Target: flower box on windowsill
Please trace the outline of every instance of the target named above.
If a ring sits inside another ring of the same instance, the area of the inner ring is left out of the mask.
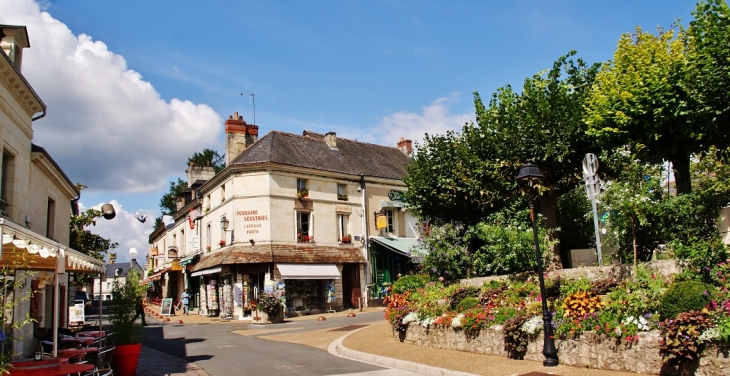
[[[343,201],[348,201],[348,196],[346,195],[337,195],[337,199]]]
[[[222,240],[218,242],[220,248],[221,247],[222,247],[226,245],[226,244],[225,240]]]
[[[297,242],[300,243],[309,243],[314,241],[314,240],[313,236],[304,235],[298,234],[297,237]]]
[[[351,236],[343,236],[340,242],[340,243],[344,245],[346,244],[348,245],[352,243],[352,239]]]
[[[300,199],[308,197],[308,190],[298,190],[297,193],[297,197]]]

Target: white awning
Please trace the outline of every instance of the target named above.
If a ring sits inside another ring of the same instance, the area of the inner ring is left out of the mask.
[[[194,272],[191,275],[192,277],[210,274],[218,273],[222,272],[222,267],[217,267],[215,268],[205,269]]]
[[[332,279],[341,278],[341,275],[335,264],[276,264],[277,267],[280,272],[282,279]]]

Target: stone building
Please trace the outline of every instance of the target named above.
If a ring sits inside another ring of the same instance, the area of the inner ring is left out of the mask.
[[[20,300],[12,309],[5,312],[4,323],[20,322],[28,315],[37,321],[13,330],[12,348],[14,358],[30,357],[37,336],[56,329],[56,324],[67,327],[69,309],[74,303],[74,285],[69,283],[70,273],[101,273],[104,269],[103,262],[69,248],[69,232],[70,216],[79,198],[79,191],[45,149],[32,143],[34,133],[33,122],[45,116],[46,106],[21,72],[23,49],[30,47],[27,30],[24,26],[0,25],[0,45],[3,51],[0,55],[0,144],[2,151],[0,171],[0,230],[2,241],[0,267],[8,271],[10,276],[7,280],[0,278],[0,283],[9,286],[6,298],[14,297]]]
[[[377,270],[372,271],[368,248],[382,247],[384,259],[380,267],[396,266],[387,251],[398,251],[403,272],[407,271],[410,259],[398,238],[409,236],[415,239],[415,221],[401,199],[405,186],[401,179],[406,173],[404,166],[410,161],[410,141],[401,140],[401,149],[337,138],[335,133],[320,134],[306,131],[301,135],[272,131],[258,139],[258,126],[248,124],[235,113],[226,122],[227,144],[227,167],[211,178],[196,180],[189,176],[191,202],[182,204],[175,222],[166,229],[158,229],[149,237],[154,268],[149,279],[174,279],[175,293],[164,295],[178,297],[184,285],[194,293],[193,304],[205,314],[242,317],[256,294],[271,292],[279,295],[285,303],[289,315],[353,308],[366,303],[359,299],[368,297],[368,283],[377,282]],[[387,229],[376,230],[376,214],[384,216]],[[169,253],[173,248],[180,274],[173,277],[171,273],[174,262]],[[155,258],[171,261],[154,264]]]

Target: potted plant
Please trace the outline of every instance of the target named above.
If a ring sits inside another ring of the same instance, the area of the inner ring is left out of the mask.
[[[339,195],[338,193],[337,198],[337,199],[343,201],[347,201],[348,199],[348,195]]]
[[[226,245],[226,241],[224,240],[220,240],[218,244],[219,244],[219,247],[222,247]]]
[[[256,317],[260,317],[262,323],[268,322],[269,323],[278,323],[283,322],[284,316],[284,308],[280,299],[273,293],[262,293],[255,304],[255,309],[257,310]]]
[[[109,307],[109,320],[111,324],[111,329],[114,334],[114,341],[115,347],[113,359],[115,374],[122,376],[131,376],[135,375],[141,349],[141,343],[139,339],[142,334],[141,325],[136,323],[137,306],[141,304],[147,286],[139,284],[139,272],[130,270],[123,282],[117,281],[113,282],[111,294],[112,301]]]
[[[211,251],[211,246],[206,246],[206,251],[209,252]]]
[[[298,233],[297,236],[297,242],[312,242],[313,240],[313,236],[310,236],[306,234]]]
[[[301,199],[307,197],[308,197],[308,190],[306,189],[301,189],[297,191],[297,197]]]
[[[350,235],[348,234],[349,235],[344,235],[341,240],[341,243],[344,244],[351,244],[352,240]]]

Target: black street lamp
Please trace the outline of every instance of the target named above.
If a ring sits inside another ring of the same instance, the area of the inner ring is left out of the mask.
[[[520,169],[517,177],[518,185],[528,196],[532,228],[533,232],[536,255],[537,267],[542,304],[544,333],[544,344],[543,353],[545,357],[543,365],[547,367],[557,366],[560,363],[557,355],[557,350],[554,343],[552,325],[552,316],[547,307],[547,300],[543,273],[542,260],[542,255],[540,251],[534,201],[538,195],[536,190],[538,185],[543,183],[545,177],[540,171],[538,167],[529,162]]]

